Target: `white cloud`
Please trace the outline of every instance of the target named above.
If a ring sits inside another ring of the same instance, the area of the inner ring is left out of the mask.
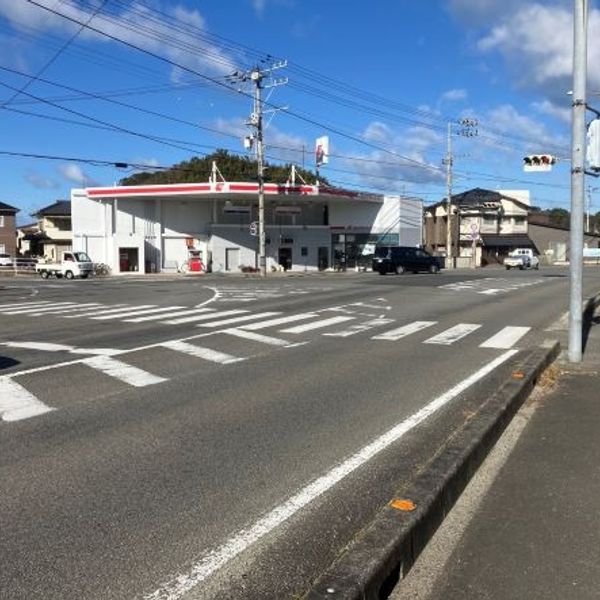
[[[257,15],[262,16],[266,7],[266,0],[252,0],[252,5],[254,10]]]
[[[263,135],[266,155],[265,159],[293,163],[300,166],[303,161],[308,164],[307,168],[312,168],[312,154],[314,141],[309,142],[305,138],[283,132],[271,123],[265,130]],[[243,152],[243,138],[251,134],[251,129],[245,123],[243,119],[237,118],[230,119],[217,119],[214,123],[214,127],[225,134],[234,135],[239,138],[240,152]],[[253,155],[253,149],[249,153]]]
[[[571,123],[572,115],[572,109],[568,107],[558,105],[549,100],[542,100],[544,101],[532,103],[532,107],[540,113],[551,116],[567,124]]]
[[[87,175],[80,166],[74,163],[66,163],[59,166],[58,170],[64,179],[70,182],[86,187],[94,187],[99,185],[98,182]]]
[[[448,4],[451,11],[468,26],[478,25],[484,33],[480,35],[475,47],[482,55],[496,53],[502,56],[509,71],[512,75],[516,86],[540,92],[556,101],[572,86],[572,40],[573,36],[572,3],[565,0],[556,0],[545,2],[524,3],[513,0],[484,0],[474,3],[470,0],[449,0]],[[588,62],[590,66],[600,63],[600,10],[591,8],[589,18],[588,47]],[[589,72],[590,84],[594,87],[600,87],[600,70],[590,67]]]
[[[452,89],[445,92],[441,95],[441,101],[454,102],[466,100],[468,96],[466,89]]]
[[[40,189],[56,189],[59,187],[59,183],[53,179],[44,176],[37,172],[33,171],[28,171],[25,175],[25,180],[30,183],[34,187]]]
[[[375,142],[384,143],[389,142],[392,137],[392,132],[388,126],[381,122],[376,121],[369,124],[365,130],[362,137],[366,140],[370,142]]]
[[[150,20],[151,14],[148,7],[138,1],[132,1],[128,9],[113,17],[101,13],[94,17],[90,26],[137,46],[195,70],[220,75],[235,71],[236,58],[220,48],[205,41],[195,34]],[[28,27],[44,30],[73,33],[80,29],[80,25],[27,2],[14,2],[14,0],[0,0],[0,15],[6,18],[15,28]],[[206,30],[205,20],[197,10],[190,10],[180,5],[173,6],[165,2],[161,9],[190,25]],[[37,0],[38,2],[79,22],[88,22],[91,13],[73,4],[62,3],[57,6],[56,0]],[[79,34],[81,39],[110,43],[110,39],[86,28]],[[145,34],[144,27],[152,27],[152,36]],[[194,52],[190,51],[190,47],[195,48]]]
[[[568,153],[569,139],[563,135],[556,135],[542,122],[532,117],[530,112],[526,114],[520,113],[517,108],[509,104],[505,104],[494,108],[481,115],[481,122],[489,125],[489,129],[480,126],[480,136],[471,139],[470,144],[472,148],[477,149],[489,159],[491,147],[513,157],[516,150],[525,154],[532,153],[547,152],[561,155],[562,150]]]

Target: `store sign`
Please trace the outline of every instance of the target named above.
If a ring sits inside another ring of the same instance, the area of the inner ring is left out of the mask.
[[[329,161],[329,136],[323,136],[316,139],[315,146],[315,162],[317,167],[327,164]]]

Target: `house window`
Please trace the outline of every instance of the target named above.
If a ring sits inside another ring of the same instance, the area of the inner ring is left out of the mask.
[[[492,226],[496,224],[496,217],[493,215],[484,215],[483,218],[483,224],[485,225]]]
[[[5,220],[4,215],[0,215],[0,227],[4,227],[5,225]]]

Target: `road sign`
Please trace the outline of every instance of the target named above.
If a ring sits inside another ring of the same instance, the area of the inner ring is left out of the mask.
[[[475,240],[479,239],[479,229],[477,224],[475,223],[471,223],[469,236],[471,240]]]
[[[258,235],[258,222],[254,221],[250,223],[249,227],[249,231],[250,235],[254,236]]]

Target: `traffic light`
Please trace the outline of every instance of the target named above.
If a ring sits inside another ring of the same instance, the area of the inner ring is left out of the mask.
[[[589,167],[592,171],[600,171],[600,119],[594,119],[588,127],[587,134],[587,159]]]
[[[523,159],[523,171],[551,171],[552,167],[556,162],[556,158],[554,156],[547,154],[526,155]]]

